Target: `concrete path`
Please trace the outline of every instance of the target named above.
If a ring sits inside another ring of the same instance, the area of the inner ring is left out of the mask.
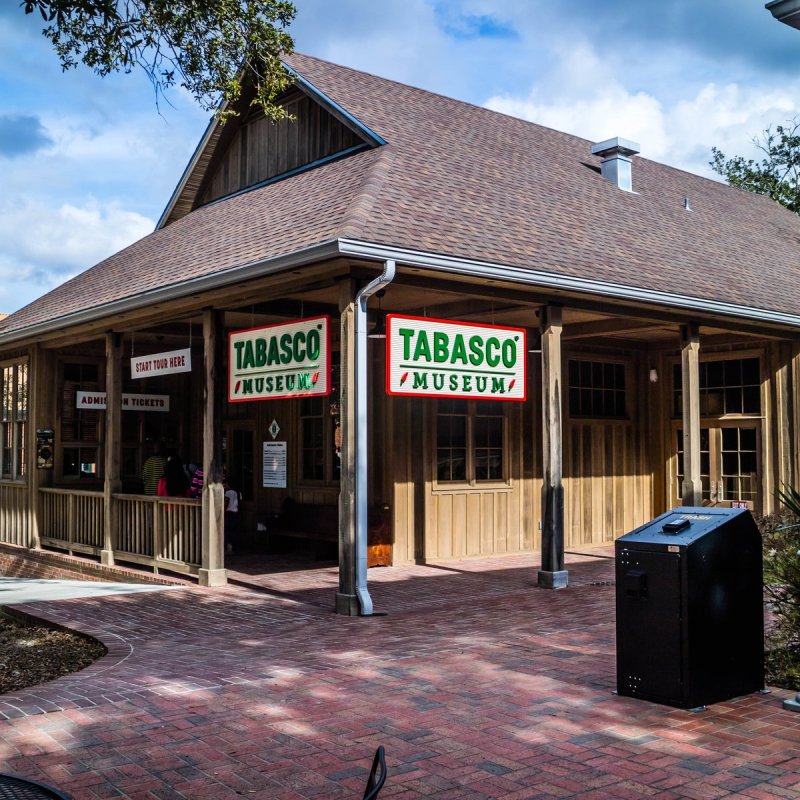
[[[361,798],[373,752],[380,743],[386,747],[389,775],[380,799],[505,800],[572,798],[603,800],[751,798],[757,800],[800,797],[800,715],[782,710],[783,690],[721,702],[698,714],[613,695],[615,672],[613,561],[588,555],[570,558],[570,589],[554,592],[536,588],[536,560],[527,556],[465,561],[439,565],[369,570],[374,606],[389,616],[345,619],[332,613],[331,575],[325,570],[291,574],[292,600],[271,577],[258,592],[239,587],[119,595],[20,605],[21,610],[92,633],[106,643],[110,654],[85,671],[0,699],[0,767],[62,788],[76,799],[127,798],[134,800]]]
[[[118,594],[126,594],[181,589],[184,587],[176,586],[82,581],[78,580],[53,580],[7,577],[0,576],[0,606],[43,601],[49,601],[95,597]]]

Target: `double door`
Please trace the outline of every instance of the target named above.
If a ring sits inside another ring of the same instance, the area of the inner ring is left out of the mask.
[[[761,513],[762,507],[761,487],[762,483],[761,420],[705,423],[701,425],[700,446],[700,473],[704,505],[740,506],[749,508],[755,513]],[[684,473],[683,432],[681,427],[674,427],[674,440],[676,447],[676,467],[671,484],[672,505],[681,504],[681,489]]]

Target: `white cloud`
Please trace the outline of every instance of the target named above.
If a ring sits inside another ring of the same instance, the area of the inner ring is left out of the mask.
[[[0,239],[4,244],[0,257],[0,310],[12,311],[152,231],[155,222],[140,214],[124,209],[117,204],[92,201],[81,207],[66,203],[54,209],[39,201],[29,199],[22,202],[0,204]]]
[[[800,82],[785,83],[779,88],[768,82],[745,85],[707,83],[703,85],[684,83],[683,94],[673,89],[671,100],[661,99],[647,92],[629,89],[625,82],[635,80],[635,74],[626,74],[623,80],[616,75],[610,62],[600,59],[586,43],[559,50],[558,61],[547,79],[539,79],[525,96],[499,95],[489,98],[484,104],[489,108],[596,141],[619,136],[640,143],[642,156],[709,177],[715,177],[708,164],[713,145],[729,155],[755,156],[752,139],[771,124],[780,124],[795,116]]]

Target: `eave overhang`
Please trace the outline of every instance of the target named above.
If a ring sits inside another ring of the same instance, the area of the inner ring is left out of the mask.
[[[765,7],[770,11],[773,16],[781,22],[792,27],[800,29],[800,0],[772,0],[772,2],[767,3]]]
[[[342,257],[355,260],[382,262],[393,259],[399,267],[417,268],[426,272],[460,276],[485,282],[494,281],[587,297],[601,298],[656,309],[683,312],[691,320],[701,322],[705,319],[726,320],[761,324],[786,331],[788,335],[800,335],[800,315],[787,313],[679,294],[582,278],[525,267],[467,259],[359,240],[339,238],[276,257],[241,265],[224,271],[182,282],[35,324],[7,333],[0,332],[0,347],[35,338],[87,323],[204,293],[245,281],[272,276],[316,262]]]

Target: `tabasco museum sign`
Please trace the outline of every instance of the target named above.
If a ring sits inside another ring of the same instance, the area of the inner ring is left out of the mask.
[[[228,398],[230,402],[275,399],[330,394],[330,319],[327,315],[235,332],[229,335],[229,367]]]
[[[387,315],[387,393],[397,395],[470,398],[515,401],[523,401],[526,397],[526,330],[519,328],[505,328],[489,325],[395,315]]]

